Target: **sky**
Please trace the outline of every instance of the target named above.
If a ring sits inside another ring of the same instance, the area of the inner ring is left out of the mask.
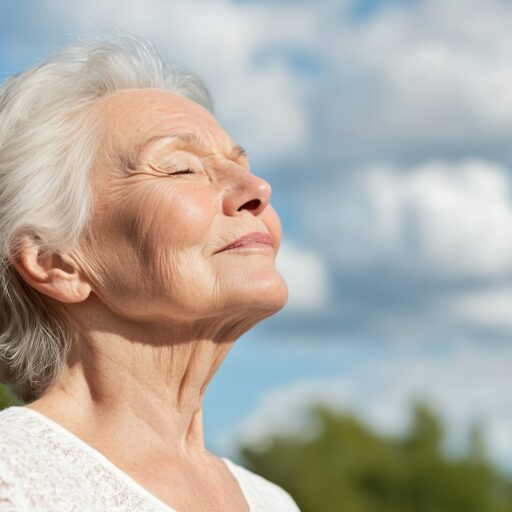
[[[304,411],[315,400],[358,415],[379,431],[395,432],[407,426],[409,405],[418,396],[430,402],[446,419],[447,450],[460,450],[472,421],[484,424],[487,443],[494,460],[512,471],[512,409],[508,393],[512,386],[512,210],[511,184],[512,154],[512,65],[512,4],[505,0],[238,0],[144,0],[65,2],[61,0],[8,0],[0,3],[0,80],[37,63],[51,51],[74,40],[117,30],[148,37],[169,61],[185,66],[202,78],[212,94],[217,120],[247,150],[253,171],[272,185],[272,202],[283,224],[283,241],[276,265],[290,287],[289,305],[239,339],[211,383],[205,401],[206,441],[214,451],[234,457],[237,442],[261,443],[273,433],[294,430],[310,432]]]

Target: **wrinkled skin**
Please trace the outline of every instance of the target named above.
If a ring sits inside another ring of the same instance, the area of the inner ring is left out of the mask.
[[[208,383],[238,337],[263,319],[279,311],[287,301],[287,286],[273,264],[281,241],[281,223],[270,203],[271,189],[267,182],[251,173],[247,159],[208,111],[190,100],[160,89],[123,90],[98,101],[95,107],[101,130],[101,143],[90,177],[95,206],[90,233],[75,250],[42,258],[32,240],[26,238],[20,257],[14,264],[23,278],[34,288],[63,306],[82,332],[80,343],[72,349],[60,380],[39,399],[27,405],[60,423],[99,451],[163,501],[179,510],[248,510],[246,501],[223,461],[204,447],[202,400]],[[270,234],[274,247],[214,252],[253,230]]]

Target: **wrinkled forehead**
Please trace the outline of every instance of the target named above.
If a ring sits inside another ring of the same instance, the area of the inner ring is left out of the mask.
[[[97,106],[103,130],[102,137],[104,143],[108,145],[108,150],[118,152],[127,155],[133,155],[147,142],[160,136],[171,136],[175,134],[192,134],[206,146],[214,152],[227,152],[233,145],[233,141],[217,122],[212,114],[202,106],[189,99],[165,90],[151,89],[131,89],[117,92],[101,100]]]

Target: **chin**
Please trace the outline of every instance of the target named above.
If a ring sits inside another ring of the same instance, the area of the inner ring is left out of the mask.
[[[242,291],[239,287],[238,303],[242,304],[266,311],[270,315],[276,313],[284,307],[288,300],[288,287],[282,276],[275,270],[271,276],[254,280],[251,284],[247,283],[247,287]]]

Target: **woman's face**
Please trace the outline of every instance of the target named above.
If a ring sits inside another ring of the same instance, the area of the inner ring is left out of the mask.
[[[150,89],[120,91],[100,101],[98,107],[102,128],[101,147],[90,177],[95,205],[92,224],[93,235],[81,250],[82,265],[96,295],[112,312],[132,320],[186,322],[208,318],[245,314],[249,318],[273,314],[285,305],[288,295],[286,284],[275,268],[275,257],[281,241],[281,226],[278,216],[270,204],[271,189],[267,182],[251,173],[246,157],[206,109],[188,99],[163,90]],[[215,252],[251,231],[270,234],[274,246],[240,248]]]

